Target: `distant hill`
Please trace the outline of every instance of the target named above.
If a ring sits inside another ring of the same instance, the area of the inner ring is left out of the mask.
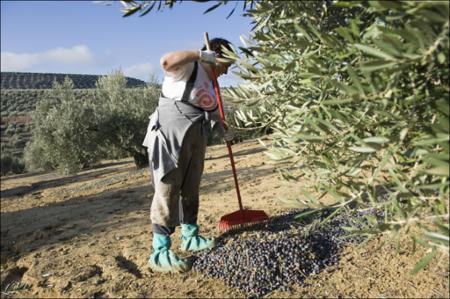
[[[1,89],[51,89],[55,80],[60,83],[64,82],[64,77],[68,76],[73,82],[75,86],[74,89],[88,89],[95,88],[96,81],[103,76],[99,75],[71,74],[45,73],[12,72],[1,72]],[[146,82],[135,78],[125,77],[127,80],[127,87],[132,88],[141,87],[146,85]]]

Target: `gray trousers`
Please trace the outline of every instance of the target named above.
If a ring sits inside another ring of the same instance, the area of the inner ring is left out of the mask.
[[[173,228],[181,223],[196,224],[199,205],[199,190],[201,178],[203,172],[206,147],[206,139],[201,122],[197,122],[191,126],[184,137],[178,162],[178,167],[173,170],[163,177],[161,181],[153,181],[155,191],[151,205],[151,211],[150,216],[154,232],[162,233],[160,227],[167,228],[173,233]],[[164,233],[167,230],[163,229]]]

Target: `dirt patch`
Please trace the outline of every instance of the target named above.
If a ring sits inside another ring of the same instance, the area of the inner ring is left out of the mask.
[[[162,274],[153,272],[146,266],[151,246],[149,209],[153,191],[147,169],[135,170],[131,159],[117,161],[108,161],[101,167],[81,172],[73,176],[64,177],[51,173],[43,173],[1,177],[1,257],[2,297],[220,297],[227,298],[246,297],[248,294],[239,289],[228,286],[222,279],[209,277],[195,271],[183,274]],[[363,246],[351,245],[342,251],[336,264],[323,268],[315,274],[311,273],[304,279],[302,285],[293,284],[289,289],[276,289],[263,296],[272,297],[448,297],[448,255],[437,258],[423,271],[413,277],[407,274],[424,253],[424,249],[419,247],[414,254],[405,238],[399,255],[388,246],[379,248],[386,239],[381,237],[367,242]],[[263,210],[271,216],[289,212],[291,208],[283,204],[283,199],[297,196],[299,187],[310,185],[308,181],[292,183],[280,179],[276,168],[264,154],[264,149],[256,140],[233,146],[244,206]],[[202,234],[217,237],[221,236],[218,226],[219,217],[238,209],[233,179],[224,145],[208,148],[201,188],[199,222]],[[179,247],[179,228],[173,236],[173,249]]]

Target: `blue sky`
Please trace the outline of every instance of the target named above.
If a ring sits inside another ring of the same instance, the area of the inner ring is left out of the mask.
[[[210,38],[218,36],[226,38],[236,46],[242,46],[240,35],[248,36],[252,26],[250,18],[242,16],[242,3],[238,5],[234,14],[229,19],[225,18],[234,6],[234,2],[204,15],[203,12],[215,3],[198,3],[186,1],[162,12],[153,11],[142,17],[135,15],[123,19],[121,11],[123,7],[119,1],[107,6],[99,4],[94,1],[5,1],[1,0],[1,71],[95,74],[104,75],[120,68],[128,76],[148,81],[152,73],[162,80],[162,73],[158,59],[166,52],[183,49],[199,49],[203,43],[203,32],[208,31]],[[234,85],[239,80],[232,74],[220,77],[219,82],[224,86]]]

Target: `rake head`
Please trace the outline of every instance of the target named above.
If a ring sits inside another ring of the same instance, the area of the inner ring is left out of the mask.
[[[238,210],[238,211],[225,215],[221,219],[219,223],[219,229],[222,231],[228,231],[232,229],[236,229],[245,226],[251,225],[268,220],[268,215],[264,211],[260,210]]]

